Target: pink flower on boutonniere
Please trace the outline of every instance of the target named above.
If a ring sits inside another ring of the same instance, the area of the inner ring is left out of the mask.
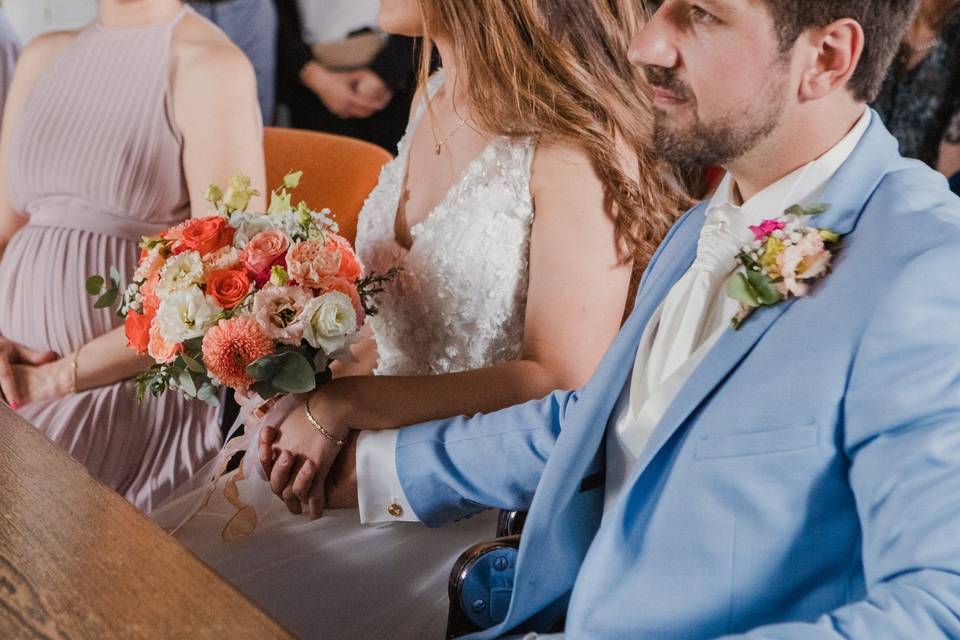
[[[749,226],[750,231],[754,234],[756,240],[760,241],[764,240],[776,231],[784,229],[786,225],[782,220],[774,219],[764,220],[760,225],[753,225]]]
[[[737,259],[743,269],[733,274],[726,284],[726,294],[740,303],[740,309],[730,321],[736,331],[757,307],[773,306],[790,298],[807,296],[813,283],[828,273],[840,236],[831,230],[815,228],[807,224],[807,217],[825,211],[828,205],[812,205],[806,208],[795,205],[787,209],[783,217],[765,220],[759,225],[750,227],[756,240],[738,252]]]

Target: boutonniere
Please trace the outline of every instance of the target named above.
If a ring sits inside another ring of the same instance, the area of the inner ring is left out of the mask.
[[[839,246],[840,235],[828,229],[819,229],[808,224],[807,217],[826,211],[830,206],[825,204],[814,204],[805,208],[799,205],[790,206],[781,217],[765,220],[759,225],[749,227],[754,235],[754,240],[738,252],[737,259],[741,267],[726,283],[726,294],[740,303],[740,309],[730,322],[736,331],[757,307],[774,306],[792,297],[803,297],[809,294],[810,286],[829,272],[831,261]]]

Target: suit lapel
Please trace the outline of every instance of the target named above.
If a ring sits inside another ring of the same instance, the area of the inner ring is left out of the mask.
[[[635,482],[666,443],[722,381],[731,373],[782,315],[794,304],[804,304],[808,301],[792,298],[773,307],[759,308],[748,318],[739,331],[727,330],[690,376],[669,407],[638,458],[630,485]],[[831,205],[827,212],[811,218],[811,224],[823,228],[829,228],[842,235],[852,232],[867,201],[879,184],[891,163],[898,157],[897,142],[886,130],[878,116],[874,111],[869,128],[850,157],[832,178],[821,199]]]

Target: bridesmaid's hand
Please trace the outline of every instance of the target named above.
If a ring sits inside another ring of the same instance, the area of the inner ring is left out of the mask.
[[[44,398],[45,394],[54,393],[62,383],[63,371],[57,371],[57,381],[37,379],[41,375],[50,375],[55,372],[43,368],[58,360],[57,354],[50,352],[43,352],[31,349],[0,337],[0,391],[5,402],[15,409],[28,403]],[[69,390],[69,380],[65,390]]]

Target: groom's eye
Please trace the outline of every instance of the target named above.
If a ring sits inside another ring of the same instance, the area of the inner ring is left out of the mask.
[[[689,7],[688,14],[691,23],[696,24],[702,24],[709,25],[717,22],[716,16],[709,12],[699,5],[694,4]]]

